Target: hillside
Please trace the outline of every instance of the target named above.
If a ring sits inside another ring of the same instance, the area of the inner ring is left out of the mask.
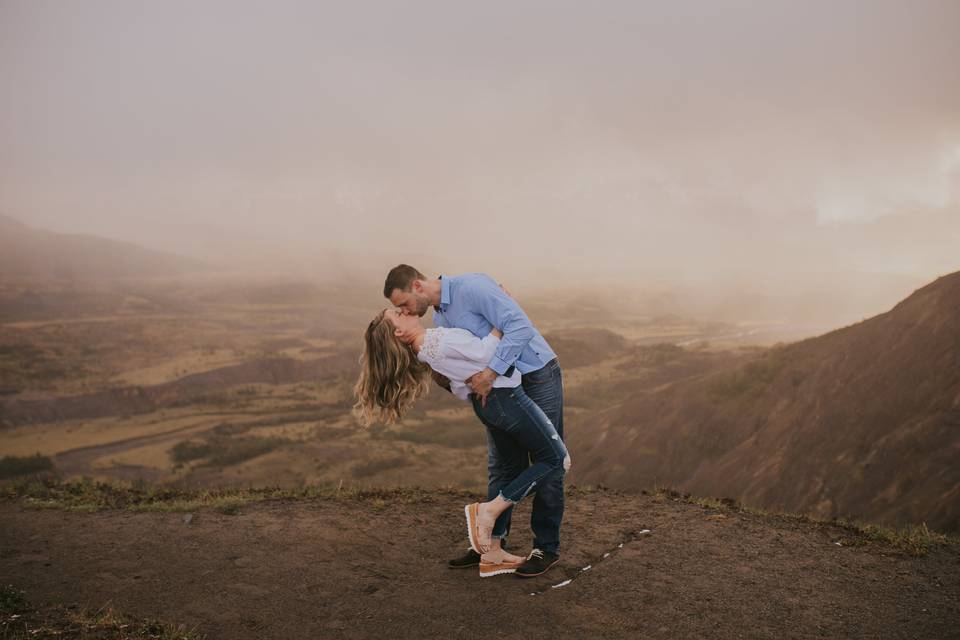
[[[446,490],[320,491],[271,495],[267,489],[248,504],[240,493],[189,494],[143,489],[136,491],[75,486],[12,494],[0,503],[0,576],[24,592],[28,603],[42,610],[56,604],[69,613],[109,605],[125,614],[195,627],[210,640],[293,638],[405,638],[488,638],[874,638],[957,638],[960,619],[960,555],[954,542],[934,542],[920,556],[848,527],[781,516],[755,514],[706,501],[706,507],[670,492],[633,496],[607,490],[569,490],[561,563],[545,575],[527,580],[508,575],[481,580],[474,569],[449,570],[444,561],[466,549],[461,507],[476,495]],[[518,506],[513,546],[520,554],[529,551],[529,503]],[[65,501],[76,506],[103,504],[105,510],[90,512],[60,510]],[[0,612],[0,626],[21,624]],[[30,630],[37,629],[36,614],[26,615]],[[120,634],[82,637],[134,637]]]
[[[687,379],[651,392],[640,393],[598,415],[596,421],[568,434],[579,482],[601,482],[620,487],[640,487],[668,483],[699,494],[730,496],[751,505],[828,516],[851,516],[882,523],[922,523],[943,531],[960,531],[960,332],[960,275],[958,271],[919,289],[888,312],[821,336],[775,348],[736,368]]]
[[[0,272],[6,277],[26,277],[40,279],[77,279],[173,275],[205,269],[205,265],[196,260],[146,249],[131,243],[112,240],[88,234],[64,234],[33,228],[7,216],[0,215]]]

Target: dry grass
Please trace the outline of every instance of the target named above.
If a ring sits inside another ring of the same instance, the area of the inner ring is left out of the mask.
[[[30,508],[93,511],[104,509],[127,509],[137,511],[162,511],[185,512],[207,507],[228,514],[238,513],[244,505],[264,501],[329,500],[365,500],[374,504],[432,502],[452,496],[473,497],[473,493],[448,486],[427,489],[420,487],[363,488],[336,483],[324,483],[293,489],[272,487],[233,489],[180,489],[151,485],[142,481],[132,483],[95,481],[88,478],[66,482],[50,476],[37,475],[0,484],[0,500],[17,501]],[[924,524],[893,528],[846,519],[821,519],[809,515],[765,510],[742,505],[729,498],[695,497],[668,487],[656,487],[650,491],[641,491],[659,501],[667,500],[685,503],[720,512],[748,514],[770,520],[787,520],[838,529],[845,533],[838,541],[847,547],[876,543],[916,557],[942,545],[960,546],[960,538],[931,531]],[[584,485],[567,487],[568,496],[584,495],[599,491],[621,493],[603,486]],[[374,465],[390,464],[388,461],[372,461]]]
[[[0,588],[0,640],[31,640],[39,638],[87,639],[98,638],[117,640],[203,640],[206,636],[196,629],[152,619],[139,619],[124,615],[109,603],[99,608],[56,605],[35,606],[28,601],[24,592],[9,584],[2,584]]]
[[[923,556],[935,547],[943,545],[960,546],[960,537],[951,536],[929,530],[925,523],[908,525],[897,528],[861,522],[855,519],[843,518],[819,518],[806,514],[769,510],[743,505],[730,498],[695,497],[668,487],[656,487],[653,492],[655,499],[681,501],[719,512],[746,513],[769,519],[782,519],[828,527],[835,527],[845,532],[836,542],[844,546],[861,546],[872,543],[878,543],[913,556]]]
[[[222,513],[236,514],[243,505],[267,501],[332,500],[360,500],[370,502],[430,503],[455,497],[459,499],[476,499],[476,493],[447,485],[429,488],[417,487],[367,488],[339,483],[322,483],[294,489],[274,487],[206,489],[180,489],[150,484],[146,482],[98,481],[86,477],[78,480],[64,481],[48,474],[13,480],[0,484],[0,501],[16,501],[28,508],[85,511],[96,511],[106,509],[124,509],[134,511],[188,512],[203,508],[210,508]],[[585,495],[599,491],[621,493],[601,486],[584,485],[567,487],[567,496]]]

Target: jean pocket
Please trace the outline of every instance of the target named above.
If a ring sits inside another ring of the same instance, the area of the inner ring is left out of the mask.
[[[506,413],[503,406],[503,401],[498,393],[492,391],[487,397],[485,407],[480,408],[486,418],[491,422],[502,426],[506,421]]]
[[[533,371],[522,375],[522,380],[528,384],[536,384],[541,383],[549,379],[551,372],[547,366],[545,366]]]

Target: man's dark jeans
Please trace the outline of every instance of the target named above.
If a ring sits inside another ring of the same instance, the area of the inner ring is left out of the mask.
[[[564,488],[565,470],[559,469],[542,479],[535,488],[532,508],[531,525],[534,535],[534,547],[546,552],[559,553],[560,539],[559,533],[564,511]],[[543,411],[553,424],[558,435],[563,439],[563,401],[562,372],[556,357],[539,370],[523,374],[522,385],[525,392]],[[488,459],[488,500],[495,499],[501,490],[530,465],[527,451],[517,446],[512,446],[500,438],[496,438],[487,425]],[[509,531],[513,507],[509,507],[499,519],[493,533],[495,537],[507,538]]]

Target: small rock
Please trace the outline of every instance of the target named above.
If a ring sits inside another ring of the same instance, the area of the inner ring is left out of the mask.
[[[188,513],[190,514],[185,514],[182,519],[184,523],[189,524],[191,524],[193,517],[193,513]]]

